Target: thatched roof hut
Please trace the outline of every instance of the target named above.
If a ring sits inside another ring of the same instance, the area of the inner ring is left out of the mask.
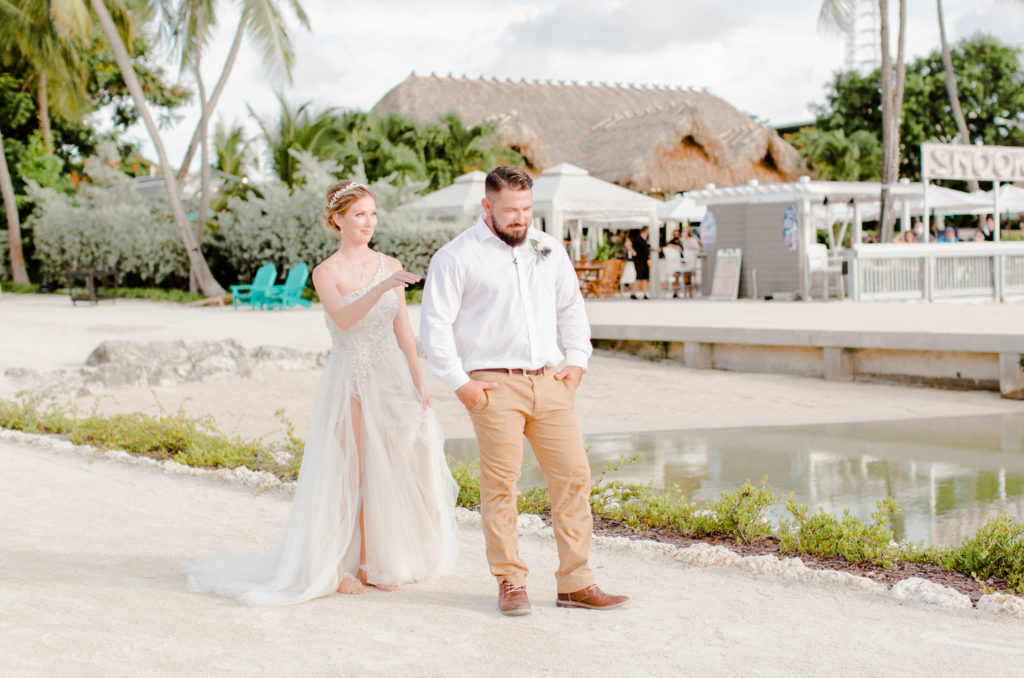
[[[533,173],[566,161],[584,168],[595,176],[641,192],[669,194],[703,187],[707,184],[738,185],[755,178],[761,183],[794,180],[800,172],[800,155],[770,128],[708,92],[668,87],[518,81],[412,75],[387,93],[372,109],[378,114],[399,113],[428,123],[449,112],[457,112],[467,126],[493,120],[502,144],[521,153]]]

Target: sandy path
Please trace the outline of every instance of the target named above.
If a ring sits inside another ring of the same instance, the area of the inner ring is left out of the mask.
[[[893,385],[834,382],[806,377],[690,369],[673,362],[657,363],[601,351],[591,360],[590,371],[576,395],[583,431],[588,434],[749,426],[788,425],[951,416],[974,416],[1024,412],[1021,402],[1000,399],[994,392],[954,392]],[[154,414],[183,408],[187,413],[211,415],[221,430],[252,438],[281,436],[284,427],[274,413],[282,407],[300,437],[306,434],[320,369],[286,372],[263,372],[248,378],[162,386],[123,388],[74,400],[84,412],[96,407],[101,414],[142,410]],[[441,381],[428,376],[428,388],[447,438],[473,438],[472,424],[463,406]]]
[[[286,521],[291,498],[277,491],[258,494],[219,482],[164,474],[160,470],[6,442],[0,444],[0,513],[4,518],[0,589],[0,659],[8,676],[164,675],[525,676],[683,675],[996,676],[1017,673],[1024,658],[1019,622],[978,613],[899,603],[888,597],[747,575],[735,569],[685,567],[661,555],[639,554],[620,546],[596,546],[592,561],[605,588],[634,596],[631,607],[605,613],[560,610],[553,605],[554,544],[536,533],[521,538],[521,552],[534,571],[529,583],[535,611],[525,618],[503,618],[495,610],[495,585],[485,568],[480,528],[461,524],[459,569],[450,576],[391,594],[374,592],[362,597],[333,596],[285,609],[248,608],[229,600],[187,593],[175,568],[181,558],[273,545]]]
[[[598,351],[576,401],[587,434],[746,426],[783,425],[1023,412],[1024,405],[988,392],[955,392],[903,386],[832,382],[807,377],[688,369],[676,363],[657,363]],[[0,331],[0,370],[12,366],[48,369],[79,367],[100,341],[111,339],[143,341],[234,339],[246,346],[276,345],[311,351],[327,350],[330,342],[319,307],[281,312],[234,311],[229,307],[192,308],[175,304],[122,299],[113,304],[71,306],[66,297],[55,295],[9,295],[0,300],[0,326],[11,331]],[[894,304],[730,302],[684,302],[669,300],[644,303],[617,301],[588,303],[588,314],[593,322],[676,322],[712,326],[865,327],[914,327],[921,331],[959,326],[994,332],[1024,332],[1024,315],[1019,304]],[[273,413],[282,407],[301,437],[307,428],[319,370],[259,373],[247,378],[163,386],[114,389],[99,399],[90,396],[76,401],[86,411],[96,405],[101,413],[184,408],[192,414],[209,413],[221,429],[248,437],[279,436],[283,428]],[[429,391],[448,438],[473,437],[472,426],[462,406],[440,381],[428,376]],[[0,395],[9,395],[14,387],[0,376]],[[414,328],[418,326],[419,306],[409,306]]]

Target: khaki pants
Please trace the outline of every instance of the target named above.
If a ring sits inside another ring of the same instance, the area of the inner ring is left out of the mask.
[[[522,435],[529,440],[547,483],[552,505],[553,526],[560,564],[555,574],[559,593],[574,592],[595,583],[588,564],[593,525],[589,502],[590,472],[574,402],[574,388],[566,381],[555,381],[553,369],[547,369],[543,375],[529,376],[483,371],[470,373],[474,380],[498,382],[498,388],[487,390],[481,399],[470,411],[478,442],[481,470],[481,513],[486,542],[486,552],[491,572],[497,579],[515,585],[524,585],[529,570],[517,553],[517,482],[521,474],[523,452]]]

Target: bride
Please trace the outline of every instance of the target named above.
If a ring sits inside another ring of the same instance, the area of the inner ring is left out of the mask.
[[[400,584],[427,579],[452,569],[457,551],[454,511],[457,487],[445,464],[441,431],[425,392],[403,290],[420,279],[395,260],[368,248],[377,221],[375,196],[366,185],[343,180],[329,188],[324,216],[327,229],[340,234],[340,248],[314,269],[312,278],[325,312],[332,348],[319,384],[289,522],[276,550],[207,558],[181,564],[190,590],[235,597],[248,604],[277,605],[298,603],[336,591],[348,594],[364,594],[368,585],[391,592]]]

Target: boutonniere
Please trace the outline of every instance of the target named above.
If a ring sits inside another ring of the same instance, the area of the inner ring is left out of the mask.
[[[536,239],[530,239],[530,243],[537,257],[538,261],[542,261],[548,258],[552,252],[551,247],[541,247],[540,242]]]

